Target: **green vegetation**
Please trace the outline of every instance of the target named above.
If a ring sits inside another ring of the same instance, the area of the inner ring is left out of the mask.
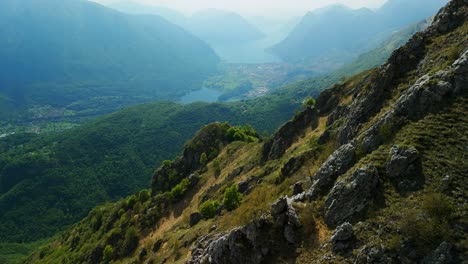
[[[219,202],[217,201],[207,200],[209,201],[204,202],[200,207],[200,212],[203,216],[205,219],[209,219],[214,218],[217,212],[217,210],[219,206]]]
[[[315,106],[316,102],[314,98],[310,97],[309,97],[305,100],[304,101],[302,105],[303,109],[310,108],[316,107]]]
[[[234,184],[230,187],[227,188],[224,193],[224,197],[223,202],[227,210],[230,211],[235,210],[240,205],[241,195],[238,191],[238,186]]]
[[[419,254],[423,256],[439,245],[443,241],[450,241],[453,234],[452,228],[449,223],[453,215],[454,210],[450,201],[446,196],[439,193],[431,193],[424,196],[422,210],[415,209],[406,211],[403,215],[400,223],[400,227],[404,236],[412,239]]]
[[[59,109],[66,106],[70,110],[76,110],[73,105],[87,101],[92,104],[94,100],[101,98],[110,99],[105,104],[112,102],[114,106],[119,105],[118,100],[143,102],[158,99],[176,99],[191,90],[201,87],[204,79],[215,72],[219,59],[208,45],[193,35],[157,16],[134,16],[117,13],[111,9],[85,1],[73,1],[59,2],[52,0],[43,1],[40,5],[33,1],[12,0],[0,2],[0,12],[4,25],[14,25],[14,32],[7,26],[1,28],[0,49],[1,67],[0,78],[2,82],[0,93],[14,100],[12,111],[27,109],[35,105],[43,106],[47,105]],[[14,34],[21,31],[25,34]],[[104,35],[96,32],[107,32]],[[25,43],[18,46],[14,43]]]
[[[175,200],[180,200],[186,192],[187,191],[189,186],[190,186],[190,180],[187,178],[186,178],[181,181],[181,182],[171,189],[170,193]]]
[[[215,178],[218,178],[221,174],[220,162],[219,159],[215,159],[213,162],[213,168],[215,172]]]

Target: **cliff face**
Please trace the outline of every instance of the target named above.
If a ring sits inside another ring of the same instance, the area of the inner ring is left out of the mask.
[[[143,194],[96,210],[56,241],[32,256],[29,262],[61,261],[99,263],[253,263],[460,263],[466,258],[466,192],[466,150],[468,146],[468,21],[468,0],[453,0],[439,12],[428,29],[415,35],[407,44],[395,51],[385,65],[353,77],[325,91],[318,97],[315,109],[308,108],[288,122],[268,140],[237,140],[228,136],[230,127],[217,124],[203,129],[187,146],[181,158],[171,163],[166,163],[155,173],[152,197]],[[177,179],[165,186],[159,183],[169,178]],[[202,153],[209,154],[204,165]],[[174,192],[174,183],[182,189]]]

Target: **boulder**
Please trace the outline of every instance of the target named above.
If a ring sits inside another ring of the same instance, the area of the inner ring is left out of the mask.
[[[347,251],[351,248],[353,241],[354,236],[353,232],[353,228],[351,224],[347,222],[346,222],[336,228],[331,237],[330,242],[332,246],[331,248],[334,253],[343,253]]]
[[[189,220],[189,224],[191,227],[195,225],[203,219],[203,215],[199,212],[195,212],[191,214]]]
[[[386,166],[386,171],[387,175],[391,181],[396,182],[398,190],[405,191],[410,191],[415,190],[421,187],[423,182],[422,176],[421,163],[419,152],[413,147],[401,147],[395,144],[390,151],[390,157],[389,161]]]
[[[370,205],[373,200],[379,179],[377,169],[372,165],[367,165],[366,167],[358,169],[352,174],[350,178],[337,182],[328,196],[325,203],[325,223],[331,227],[335,227],[347,221],[357,221],[365,216]]]
[[[391,262],[387,260],[384,255],[385,251],[384,247],[380,244],[375,246],[367,245],[366,245],[360,249],[357,255],[354,263],[357,264],[377,263],[381,264],[387,263]]]
[[[253,186],[251,186],[252,181],[253,182],[256,182],[257,178],[253,176],[252,176],[247,179],[243,181],[238,184],[238,192],[242,193],[243,194],[248,194],[252,190]]]
[[[283,197],[281,198],[280,198],[271,205],[271,214],[273,217],[281,215],[286,209],[287,205],[287,197]]]
[[[303,192],[304,192],[303,186],[303,182],[298,182],[294,184],[293,189],[293,196],[297,195]]]
[[[338,177],[349,169],[354,163],[355,151],[355,147],[350,143],[340,147],[324,162],[312,179],[313,180],[313,184],[307,192],[308,199],[316,199],[322,195],[325,195],[332,187]]]
[[[140,261],[144,259],[147,255],[147,251],[146,248],[144,248],[139,252],[138,256]]]
[[[257,264],[262,263],[270,252],[269,248],[272,246],[268,244],[275,241],[264,240],[271,228],[272,224],[266,217],[262,217],[259,219],[254,220],[247,225],[243,227],[236,228],[226,234],[220,234],[209,240],[205,238],[198,243],[196,247],[192,249],[192,259],[186,263],[200,264],[198,263],[206,263],[221,264],[225,263],[240,264]]]
[[[152,251],[155,253],[157,253],[161,247],[163,243],[164,242],[160,239],[156,241],[153,247]]]
[[[453,263],[453,257],[451,252],[453,247],[450,243],[446,242],[442,242],[433,252],[422,261],[423,264],[446,264]]]

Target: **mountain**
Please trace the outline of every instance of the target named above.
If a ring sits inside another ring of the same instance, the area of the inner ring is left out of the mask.
[[[131,1],[121,1],[110,4],[109,7],[125,13],[138,14],[151,14],[158,15],[175,24],[179,26],[184,27],[188,25],[187,17],[183,14],[175,10],[166,7],[158,6],[146,5]]]
[[[452,0],[436,17],[430,27],[412,37],[408,42],[393,53],[384,65],[356,75],[322,92],[315,101],[307,99],[303,109],[268,138],[262,138],[249,127],[233,127],[224,123],[215,123],[202,127],[184,147],[180,156],[174,160],[163,162],[154,174],[150,192],[142,191],[119,201],[97,207],[85,218],[51,243],[39,249],[28,259],[27,263],[49,263],[53,262],[90,263],[271,263],[462,263],[466,256],[465,231],[465,155],[468,101],[467,5],[465,0]]]
[[[203,79],[216,70],[219,59],[208,45],[184,30],[155,15],[126,15],[94,3],[83,0],[46,0],[42,1],[24,0],[7,0],[0,3],[0,62],[0,92],[15,101],[17,106],[46,105],[61,106],[80,100],[87,100],[94,97],[121,96],[151,99],[169,99],[176,98],[195,88],[199,88]]]
[[[354,10],[341,5],[335,5],[307,13],[293,31],[281,42],[273,46],[269,50],[283,59],[290,62],[327,60],[334,63],[342,64],[354,59],[355,55],[370,49],[377,43],[381,41],[395,31],[433,15],[447,1],[437,0],[424,1],[418,0],[403,1],[397,0],[389,0],[376,11],[364,8]]]
[[[224,61],[231,63],[261,63],[278,61],[278,58],[269,53],[265,53],[265,48],[275,43],[271,40],[267,39],[265,34],[239,14],[227,11],[214,9],[208,9],[197,12],[190,16],[186,16],[174,10],[167,8],[141,4],[131,1],[122,1],[110,5],[110,7],[122,12],[134,14],[155,14],[163,17],[169,21],[182,27],[209,44]]]
[[[226,44],[239,43],[257,40],[263,38],[264,34],[254,26],[248,22],[241,16],[235,13],[231,12],[213,9],[207,9],[196,13],[191,16],[189,28],[191,32],[198,36],[212,45]]]
[[[214,121],[228,121],[236,125],[251,123],[259,131],[273,131],[286,121],[306,96],[317,96],[321,90],[345,77],[380,64],[387,58],[383,55],[400,45],[419,29],[424,27],[422,23],[395,34],[392,38],[381,44],[382,48],[363,56],[354,63],[356,67],[346,67],[332,74],[288,85],[266,96],[253,100],[220,104],[199,103],[187,105],[180,105],[173,103],[154,103],[131,107],[103,117],[79,127],[58,134],[46,135],[19,134],[0,139],[0,234],[1,247],[10,249],[12,255],[17,254],[16,249],[35,244],[30,243],[50,236],[60,231],[81,218],[93,207],[101,203],[121,198],[147,186],[155,164],[175,157],[185,142],[197,131],[199,127]],[[42,192],[46,185],[50,187],[48,192]],[[28,242],[18,247],[17,242]],[[39,210],[35,215],[30,213]],[[39,213],[45,210],[50,213]]]

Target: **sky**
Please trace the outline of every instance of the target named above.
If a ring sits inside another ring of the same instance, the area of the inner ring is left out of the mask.
[[[220,9],[234,11],[242,14],[251,15],[282,15],[303,14],[309,11],[332,4],[343,4],[349,7],[354,8],[366,7],[371,8],[378,8],[387,0],[131,0],[144,4],[158,6],[163,6],[178,10],[187,14],[190,14],[199,10],[210,8]],[[92,0],[96,2],[107,5],[120,0]]]

